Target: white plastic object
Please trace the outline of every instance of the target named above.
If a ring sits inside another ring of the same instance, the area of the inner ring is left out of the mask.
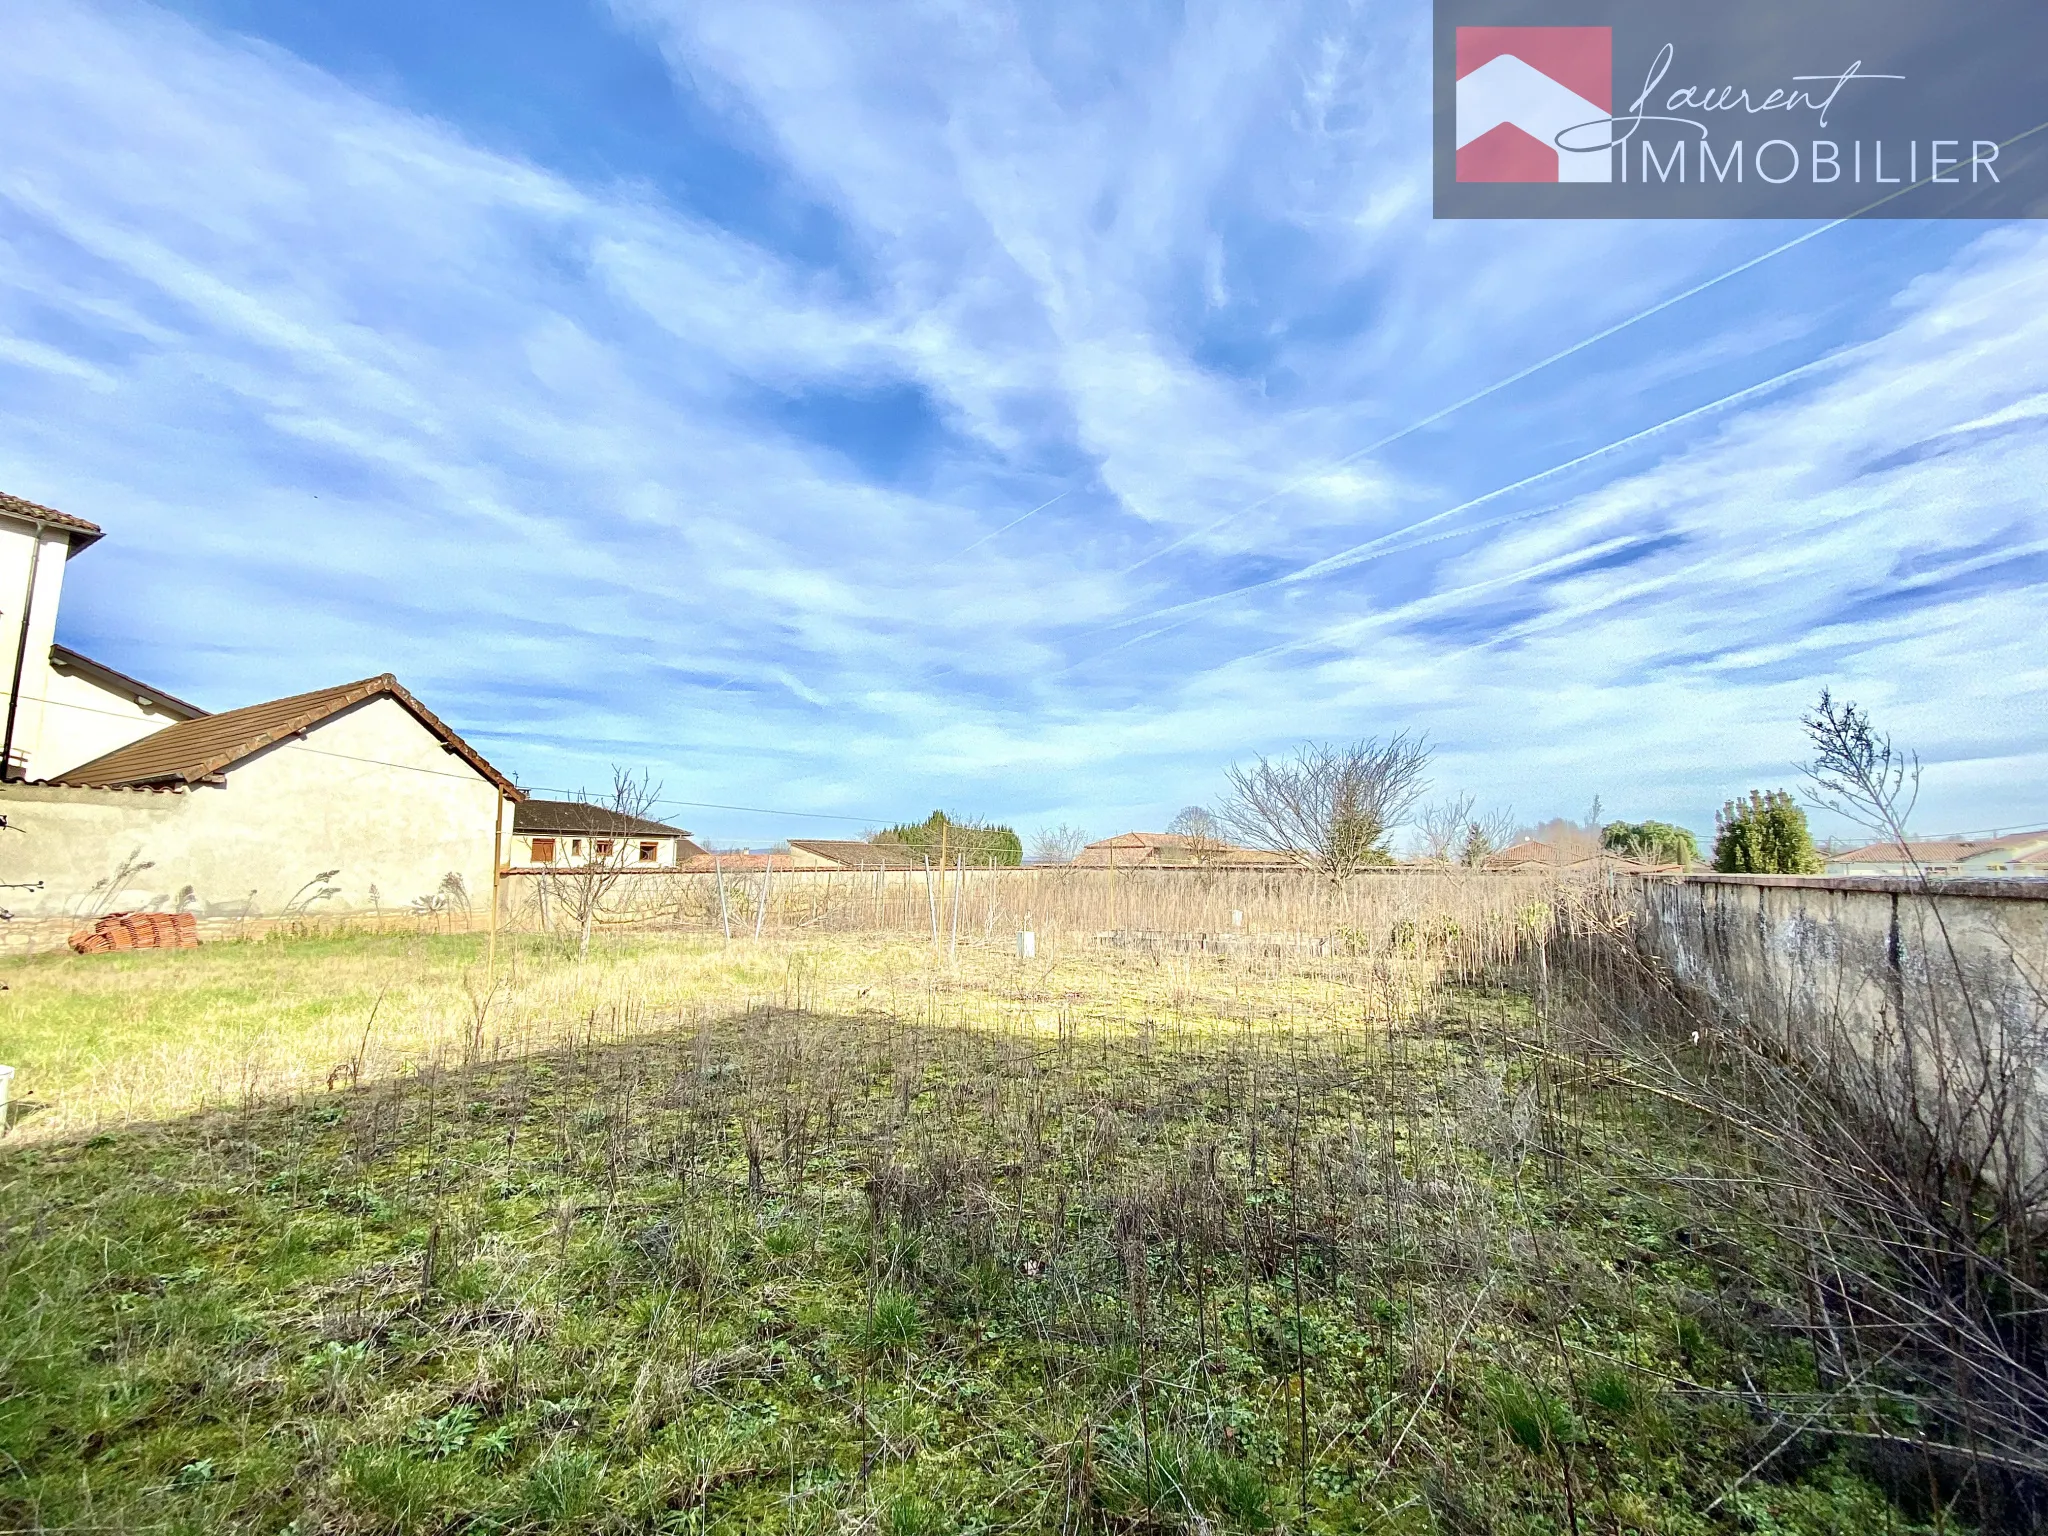
[[[1019,930],[1017,937],[1017,954],[1020,959],[1031,959],[1035,957],[1036,941],[1035,931],[1027,930]]]

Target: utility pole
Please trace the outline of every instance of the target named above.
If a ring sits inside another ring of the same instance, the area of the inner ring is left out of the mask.
[[[491,982],[495,982],[495,955],[497,940],[503,859],[503,828],[505,797],[501,788],[496,795],[496,815],[493,838],[490,901],[491,907],[487,946],[487,977]]]

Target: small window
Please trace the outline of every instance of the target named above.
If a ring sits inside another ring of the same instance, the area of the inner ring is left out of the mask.
[[[571,839],[570,852],[573,857],[580,857],[583,852],[583,841],[581,838]]]
[[[638,847],[639,862],[646,863],[657,862],[659,844],[652,841],[642,841]]]
[[[594,855],[599,858],[609,858],[613,852],[613,839],[595,839],[593,845]]]
[[[551,837],[534,837],[530,845],[532,862],[536,864],[552,864],[556,857],[556,840]]]

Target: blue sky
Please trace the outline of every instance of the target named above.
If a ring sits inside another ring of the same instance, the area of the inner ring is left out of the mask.
[[[1586,806],[1708,827],[1722,799],[1794,779],[1799,714],[1824,684],[1864,703],[1926,759],[1929,830],[2047,821],[2048,225],[1436,223],[1428,217],[1428,8],[1418,4],[807,4],[784,0],[186,0],[1,0],[0,487],[99,521],[109,536],[71,567],[61,631],[68,644],[216,709],[390,669],[525,784],[601,787],[613,762],[647,767],[675,800],[784,808],[851,822],[671,807],[681,823],[743,843],[949,809],[1108,834],[1214,796],[1229,760],[1318,738],[1421,729],[1437,743],[1436,783],[1535,819]]]

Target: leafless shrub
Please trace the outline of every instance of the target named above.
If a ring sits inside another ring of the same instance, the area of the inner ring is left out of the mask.
[[[1053,826],[1042,827],[1034,834],[1030,851],[1030,861],[1039,864],[1070,864],[1086,844],[1086,834],[1080,829],[1063,822]]]
[[[1421,855],[1428,861],[1477,867],[1491,854],[1507,847],[1514,837],[1515,821],[1512,810],[1504,808],[1481,814],[1476,811],[1476,798],[1467,792],[1430,805],[1418,819]]]
[[[1209,863],[1228,851],[1230,846],[1224,828],[1212,811],[1200,805],[1189,805],[1181,809],[1168,825],[1167,833],[1184,839],[1182,850],[1186,857],[1198,865]]]
[[[626,830],[595,831],[585,839],[588,848],[581,862],[551,871],[542,877],[577,928],[579,954],[587,957],[598,910],[626,873],[630,840]],[[652,783],[644,771],[638,774],[614,765],[612,790],[605,797],[585,801],[603,815],[593,819],[593,829],[615,820],[622,824],[649,819],[661,795],[661,785]]]

